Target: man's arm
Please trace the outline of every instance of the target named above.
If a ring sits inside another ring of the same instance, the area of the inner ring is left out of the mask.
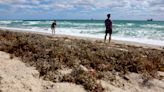
[[[104,22],[105,26],[107,26],[106,19]]]

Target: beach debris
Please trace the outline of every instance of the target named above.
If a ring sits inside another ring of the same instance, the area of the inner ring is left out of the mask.
[[[131,80],[127,77],[129,76],[124,75],[123,78],[124,79],[127,81]]]
[[[160,71],[164,72],[164,66],[160,66],[162,67],[159,67],[159,71]]]

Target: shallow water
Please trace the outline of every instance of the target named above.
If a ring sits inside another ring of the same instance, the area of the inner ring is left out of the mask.
[[[113,23],[113,33],[112,38],[118,40],[123,40],[151,44],[164,46],[164,21],[141,21],[123,20],[114,20]],[[103,38],[105,29],[104,22],[103,20],[57,20],[57,24],[56,33],[59,34],[63,34],[81,36],[86,37]],[[19,20],[6,20],[8,21],[2,20],[0,22],[0,27],[6,27],[24,29],[29,29],[29,31],[37,31],[42,32],[51,33],[51,29],[50,28],[52,21],[46,20],[32,20],[34,21],[26,20],[27,21]]]

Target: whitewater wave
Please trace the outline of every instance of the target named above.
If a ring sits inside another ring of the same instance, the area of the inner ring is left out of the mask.
[[[150,28],[164,28],[164,25],[151,24],[147,24],[145,25],[141,25],[141,27]]]
[[[11,21],[0,21],[1,26],[2,25],[11,24],[13,22]]]

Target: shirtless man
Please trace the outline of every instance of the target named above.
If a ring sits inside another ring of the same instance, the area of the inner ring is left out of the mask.
[[[109,14],[107,14],[107,19],[105,21],[105,25],[106,27],[104,40],[105,43],[107,34],[109,34],[109,44],[111,40],[112,28],[112,22],[110,18],[111,15]]]

